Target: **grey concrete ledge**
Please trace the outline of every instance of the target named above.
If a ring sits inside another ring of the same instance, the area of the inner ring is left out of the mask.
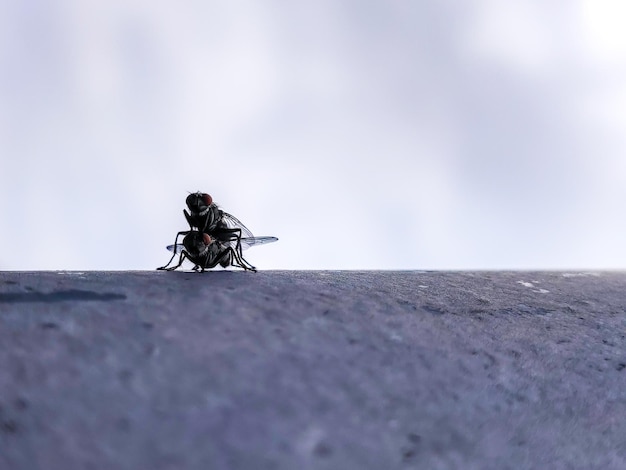
[[[626,461],[626,273],[501,272],[376,272],[262,271],[256,274],[243,272],[175,273],[153,272],[0,272],[0,469],[290,469],[625,469]]]

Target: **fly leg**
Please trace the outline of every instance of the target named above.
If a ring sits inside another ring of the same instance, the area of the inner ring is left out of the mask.
[[[230,241],[237,240],[235,250],[238,254],[239,258],[243,258],[241,242],[242,232],[240,228],[221,228],[215,238],[221,239],[220,235],[225,234],[229,234],[228,239],[223,241]]]
[[[242,268],[245,270],[249,270],[253,272],[257,272],[257,269],[246,260],[242,257],[241,258],[242,264]]]
[[[186,235],[191,231],[182,231],[177,233],[174,244],[174,251],[172,256],[166,265],[161,267],[157,268],[157,270],[167,270],[167,267],[172,261],[176,255],[176,248],[178,237],[181,235]]]
[[[174,248],[174,252],[172,256],[166,265],[162,267],[157,268],[157,270],[167,270],[167,267],[172,261],[176,255],[176,248]],[[190,215],[186,210],[183,210],[184,215],[186,219],[190,226],[190,229],[193,230],[193,226],[191,222]],[[191,231],[182,231],[177,233],[174,244],[174,247],[176,247],[178,239],[179,236],[183,235],[187,235]]]
[[[236,239],[239,243],[242,236],[242,231],[238,228],[224,228],[220,227],[212,231],[213,232],[208,235],[212,235],[216,238],[222,241],[232,241]]]
[[[236,250],[229,246],[229,247],[223,249],[214,259],[211,263],[206,262],[205,267],[209,269],[216,267],[219,263],[222,267],[226,268],[230,266],[236,267],[251,271],[256,272],[256,268],[248,263],[241,257],[237,254]]]
[[[235,266],[240,267],[245,270],[249,270],[255,272],[257,272],[256,268],[244,259],[242,255],[235,250],[232,247],[228,249],[230,249],[233,255],[233,260],[232,265]],[[236,265],[234,261],[238,262],[237,263]],[[239,252],[242,250],[240,248]]]
[[[209,263],[208,259],[210,255],[206,254],[204,266],[201,266],[202,271],[204,271],[204,268],[209,269],[216,267],[216,266],[224,261],[224,258],[232,252],[232,248],[228,247],[221,252]]]
[[[158,268],[168,271],[172,271],[176,269],[181,266],[184,260],[184,259],[188,257],[188,254],[184,249],[181,253],[180,257],[179,262],[176,266],[172,267],[165,268]]]
[[[185,210],[183,210],[184,215],[191,229],[193,230],[194,226],[192,222],[190,214]]]

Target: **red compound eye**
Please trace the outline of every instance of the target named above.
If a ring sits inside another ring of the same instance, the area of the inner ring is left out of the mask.
[[[212,241],[209,235],[205,233],[203,233],[203,240],[206,245],[209,245]]]
[[[209,194],[203,193],[202,196],[202,198],[206,205],[208,206],[212,204],[213,200],[211,196]]]

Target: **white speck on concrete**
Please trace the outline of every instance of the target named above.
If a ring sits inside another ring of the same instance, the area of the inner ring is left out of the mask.
[[[533,292],[545,294],[550,292],[549,290],[541,288],[535,289],[538,286],[534,285],[539,283],[538,281],[526,282],[527,281],[519,280],[521,281],[517,281],[517,283],[529,288],[533,289]]]
[[[587,277],[591,276],[598,277],[601,275],[599,273],[589,272],[580,272],[578,273],[563,273],[562,276],[567,278],[572,277]]]

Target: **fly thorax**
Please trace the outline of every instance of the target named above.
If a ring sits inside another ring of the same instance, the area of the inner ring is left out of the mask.
[[[211,231],[215,229],[217,221],[219,217],[217,206],[211,204],[198,214],[200,217],[204,217],[204,231]]]

